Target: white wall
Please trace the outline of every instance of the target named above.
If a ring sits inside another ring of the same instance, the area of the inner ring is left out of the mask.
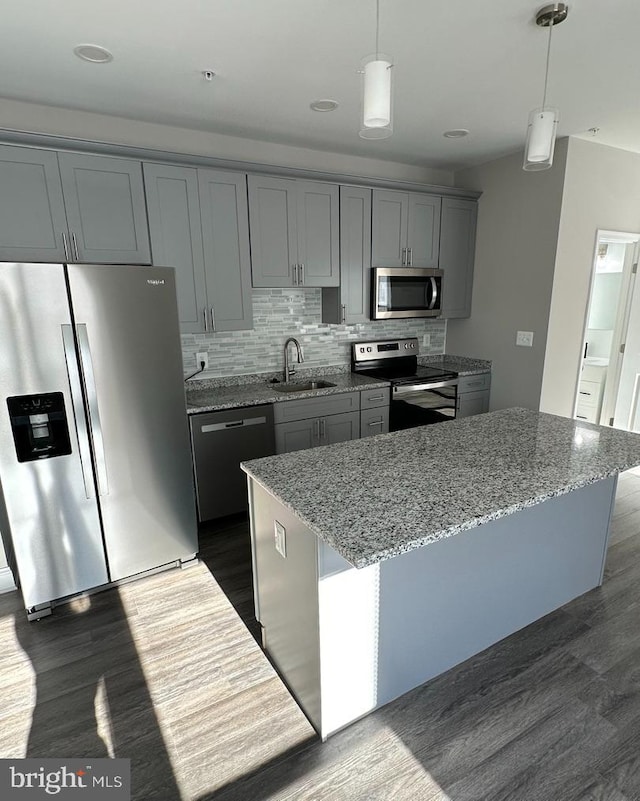
[[[416,166],[370,158],[365,158],[241,138],[190,129],[186,129],[85,112],[1,99],[0,104],[0,129],[61,136],[135,147],[145,147],[160,150],[280,166],[332,172],[349,175],[407,181],[446,186],[453,186],[453,173],[449,171]]]
[[[544,172],[523,172],[522,154],[518,153],[456,174],[456,185],[480,190],[474,278],[472,313],[469,319],[448,321],[446,352],[492,360],[491,409],[519,406],[537,409],[539,402],[562,196],[567,140],[557,142],[553,167]],[[533,348],[515,346],[516,330],[534,331]]]
[[[632,232],[640,232],[640,155],[579,139],[570,139],[567,159],[554,279],[540,403],[540,410],[572,417],[581,361],[583,338],[589,294],[597,229]]]

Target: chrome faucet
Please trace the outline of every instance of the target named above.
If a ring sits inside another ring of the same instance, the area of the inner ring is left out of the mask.
[[[297,339],[291,337],[286,340],[284,347],[284,379],[285,383],[288,383],[295,372],[289,361],[289,346],[292,342],[296,346],[297,352],[297,362],[301,364],[304,360],[300,344]]]

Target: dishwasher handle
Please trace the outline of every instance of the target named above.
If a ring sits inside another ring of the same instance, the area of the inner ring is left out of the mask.
[[[200,426],[201,433],[207,433],[226,430],[226,429],[266,424],[267,420],[266,416],[261,416],[259,417],[245,418],[239,420],[209,424],[205,424]]]

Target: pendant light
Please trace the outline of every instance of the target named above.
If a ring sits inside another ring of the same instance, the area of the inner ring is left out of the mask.
[[[529,118],[524,158],[523,169],[527,171],[534,171],[548,169],[552,165],[556,134],[559,117],[558,110],[546,105],[552,33],[553,27],[566,19],[569,7],[564,3],[555,3],[546,6],[539,10],[536,16],[536,25],[549,28],[543,99],[542,106],[530,112]]]
[[[393,64],[391,58],[379,52],[379,4],[380,0],[376,0],[376,46],[375,53],[364,58],[361,63],[362,86],[362,115],[359,136],[365,139],[382,139],[390,137],[393,131],[392,118],[392,70]]]

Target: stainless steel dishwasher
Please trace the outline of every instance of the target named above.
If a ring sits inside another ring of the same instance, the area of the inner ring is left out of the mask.
[[[199,522],[240,512],[248,508],[246,476],[239,467],[241,461],[275,454],[273,411],[271,404],[258,406],[190,415],[190,424]]]

